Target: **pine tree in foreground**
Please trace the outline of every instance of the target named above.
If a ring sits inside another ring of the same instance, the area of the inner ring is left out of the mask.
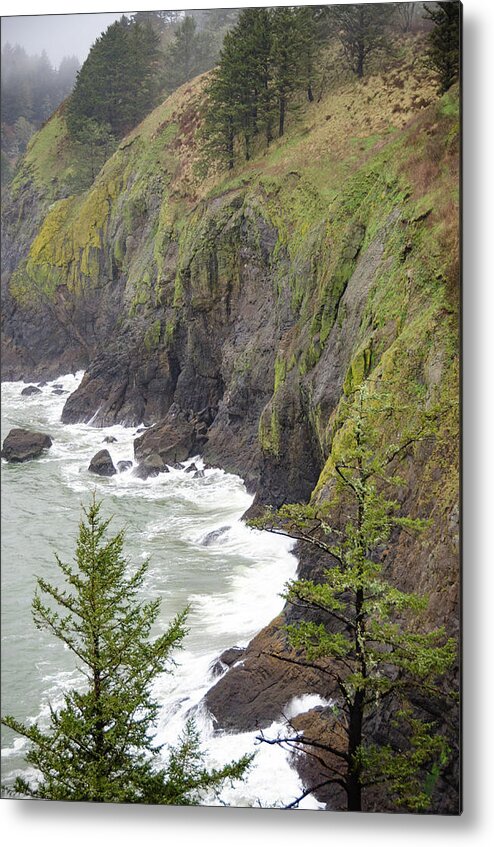
[[[148,567],[147,561],[129,576],[127,560],[122,555],[124,536],[122,531],[107,540],[108,521],[100,518],[100,504],[93,501],[80,524],[74,567],[56,559],[68,587],[59,588],[39,578],[32,608],[35,625],[60,639],[75,656],[86,685],[65,693],[63,706],[58,710],[51,709],[49,729],[45,730],[35,724],[27,726],[11,716],[2,717],[2,723],[32,742],[25,760],[39,772],[39,778],[30,783],[18,776],[12,789],[5,789],[9,795],[59,800],[186,805],[199,804],[207,791],[219,791],[225,781],[242,779],[253,757],[246,756],[217,770],[206,769],[198,733],[190,720],[176,745],[166,752],[154,744],[152,733],[160,706],[151,694],[151,686],[157,675],[171,671],[171,651],[179,647],[186,633],[185,625],[187,610],[177,615],[165,632],[151,641],[149,637],[159,612],[160,600],[143,603],[138,598]]]
[[[389,544],[392,532],[418,533],[426,528],[423,521],[398,514],[398,504],[387,493],[404,483],[392,469],[397,459],[433,430],[430,417],[381,448],[375,436],[394,412],[385,394],[371,391],[366,383],[347,402],[346,419],[333,443],[333,495],[329,504],[285,506],[250,523],[256,527],[293,538],[322,552],[327,564],[322,581],[297,580],[287,585],[286,600],[297,612],[298,623],[287,626],[288,638],[298,657],[283,660],[318,671],[330,682],[335,694],[322,733],[294,732],[271,739],[261,736],[261,741],[308,754],[318,765],[319,779],[293,805],[311,792],[331,785],[343,793],[346,810],[361,811],[369,794],[387,798],[389,803],[417,812],[428,810],[435,783],[451,757],[444,729],[450,697],[440,685],[456,658],[456,643],[441,629],[422,631],[417,624],[428,600],[400,590],[383,575],[382,555]]]

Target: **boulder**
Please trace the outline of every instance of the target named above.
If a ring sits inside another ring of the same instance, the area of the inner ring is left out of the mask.
[[[125,472],[131,468],[132,468],[133,464],[132,460],[122,460],[117,462],[117,469],[119,473]]]
[[[205,473],[204,470],[197,470],[193,475],[193,479],[200,479],[205,477]]]
[[[242,662],[234,661],[227,671],[205,695],[204,703],[211,715],[216,730],[231,732],[244,732],[264,728],[283,716],[284,708],[291,698],[306,693],[317,693],[328,700],[334,692],[329,676],[298,663],[299,655],[290,647],[284,628],[287,619],[282,615],[276,618],[251,641],[242,657]]]
[[[105,436],[103,440],[103,443],[115,443],[117,442],[117,438],[113,436],[109,435],[111,436]]]
[[[194,473],[198,472],[197,465],[196,467],[195,463],[192,463],[192,464],[185,468],[185,472],[188,473]]]
[[[54,388],[51,393],[54,395],[62,395],[68,392],[61,388]]]
[[[41,393],[41,389],[34,385],[30,385],[26,387],[21,391],[21,396],[29,396]]]
[[[133,472],[133,475],[144,480],[148,478],[157,476],[161,473],[169,473],[169,470],[161,457],[158,453],[154,452],[144,459]]]
[[[242,658],[245,652],[245,648],[236,647],[229,648],[224,651],[212,665],[210,669],[212,676],[218,676]]]
[[[202,544],[205,546],[209,546],[216,541],[230,529],[230,526],[227,525],[219,528],[207,534],[205,538],[203,539]]]
[[[162,422],[150,428],[134,441],[134,451],[136,459],[142,460],[154,453],[158,454],[165,464],[172,465],[177,462],[181,462],[193,455],[196,444],[196,433],[194,421],[187,420],[187,416],[174,404]]]
[[[117,473],[117,471],[113,463],[112,459],[108,450],[104,449],[98,452],[91,460],[88,470],[91,472],[101,476],[111,476]]]
[[[4,440],[1,455],[5,459],[10,462],[23,462],[37,457],[46,449],[50,448],[52,444],[52,440],[50,436],[46,434],[27,430],[19,428],[15,428],[10,431]]]

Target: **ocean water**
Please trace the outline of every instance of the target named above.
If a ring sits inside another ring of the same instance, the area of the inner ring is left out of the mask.
[[[241,479],[218,468],[206,470],[204,479],[195,479],[180,469],[143,482],[129,471],[103,479],[87,472],[92,455],[107,446],[115,464],[122,459],[132,459],[136,427],[113,426],[102,429],[85,424],[63,425],[60,419],[66,397],[78,386],[83,373],[63,376],[43,386],[40,395],[22,396],[23,382],[2,383],[1,441],[16,425],[49,433],[54,445],[39,459],[19,465],[2,461],[2,563],[1,668],[2,714],[11,714],[25,722],[46,722],[50,706],[58,707],[64,690],[77,684],[79,676],[73,655],[47,633],[36,630],[30,611],[37,575],[60,584],[55,555],[72,562],[82,506],[88,506],[94,491],[103,504],[103,515],[111,516],[115,530],[125,527],[125,555],[135,564],[150,558],[143,599],[160,597],[161,605],[157,629],[164,628],[176,612],[190,604],[189,633],[177,654],[175,674],[156,679],[154,692],[161,706],[155,741],[166,745],[175,743],[192,708],[210,766],[219,766],[245,753],[256,752],[255,763],[246,781],[225,789],[220,798],[208,798],[207,802],[237,806],[283,806],[293,801],[303,790],[284,750],[256,742],[256,733],[213,734],[211,718],[200,702],[216,679],[211,677],[211,666],[224,648],[244,645],[283,608],[280,594],[286,581],[294,576],[297,563],[289,540],[251,529],[240,518],[252,501]],[[2,782],[9,784],[17,774],[29,774],[24,759],[26,742],[2,726]],[[323,701],[308,695],[286,704],[286,713],[291,716]],[[300,808],[321,808],[316,799],[307,797]],[[282,721],[264,732],[272,737],[284,728]],[[103,444],[106,435],[116,437],[116,443]],[[190,460],[203,467],[200,456]],[[62,386],[63,394],[54,393],[55,386]],[[212,540],[207,536],[221,529]]]

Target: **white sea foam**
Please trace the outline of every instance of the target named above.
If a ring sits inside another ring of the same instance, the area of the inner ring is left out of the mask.
[[[216,735],[201,700],[214,681],[209,670],[224,648],[244,645],[283,608],[281,591],[297,569],[291,541],[246,527],[240,518],[253,501],[241,479],[220,469],[206,469],[204,477],[195,479],[182,468],[145,480],[138,479],[130,470],[105,479],[88,472],[89,461],[98,450],[108,448],[114,462],[133,459],[133,444],[137,427],[114,426],[99,428],[86,424],[61,425],[61,413],[68,394],[52,394],[56,384],[68,393],[78,388],[84,373],[64,375],[42,386],[41,393],[26,397],[20,394],[26,383],[16,382],[2,384],[2,438],[12,426],[27,426],[50,433],[54,443],[42,459],[19,472],[5,475],[3,496],[14,490],[22,519],[9,536],[9,561],[17,563],[5,571],[4,601],[9,620],[3,619],[2,643],[5,663],[11,667],[10,682],[18,688],[21,701],[33,711],[16,715],[20,720],[48,722],[49,704],[58,709],[67,689],[80,683],[80,676],[71,662],[71,655],[46,638],[39,640],[32,626],[30,609],[34,580],[24,522],[29,516],[31,533],[37,533],[36,570],[54,579],[53,554],[63,543],[68,556],[72,555],[81,503],[86,504],[92,491],[103,501],[105,513],[115,513],[116,525],[126,527],[126,549],[132,562],[151,557],[145,585],[146,596],[162,598],[162,614],[155,628],[162,632],[175,613],[190,603],[189,634],[177,656],[177,668],[156,681],[154,692],[162,706],[156,737],[157,743],[175,744],[192,710],[208,753],[208,765],[216,767],[255,749],[255,763],[247,780],[234,788],[225,788],[220,801],[232,805],[287,805],[301,793],[300,782],[284,750],[256,742],[256,733]],[[3,777],[9,782],[17,772],[27,773],[22,762],[26,742],[9,735],[3,754],[13,766]],[[308,694],[287,705],[289,715],[324,702]],[[264,732],[274,737],[284,726],[278,722]],[[301,808],[319,808],[318,802],[306,797]],[[188,461],[204,469],[200,455]],[[221,802],[215,797],[208,797],[210,803]],[[105,443],[107,435],[117,441]]]

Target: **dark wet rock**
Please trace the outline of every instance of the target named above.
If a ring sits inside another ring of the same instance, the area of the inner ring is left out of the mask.
[[[141,460],[155,452],[162,458],[164,463],[169,465],[186,460],[194,451],[196,443],[196,436],[194,423],[188,420],[184,412],[174,405],[170,409],[163,422],[150,428],[141,436],[134,441],[134,450],[136,459]]]
[[[4,439],[1,456],[10,462],[24,462],[36,458],[45,450],[50,448],[52,444],[52,439],[49,435],[20,428],[13,428]]]
[[[168,463],[168,467],[177,470],[182,470],[184,469],[184,465],[182,463],[178,462],[174,462],[172,463]]]
[[[331,691],[327,679],[320,673],[294,663],[297,656],[288,643],[284,627],[287,619],[280,614],[251,641],[238,664],[233,664],[225,675],[207,692],[204,701],[212,716],[215,728],[231,732],[244,732],[264,728],[282,717],[284,708],[291,698],[302,693],[316,693],[329,698]]]
[[[218,676],[237,662],[241,660],[245,652],[245,648],[236,647],[229,648],[224,651],[212,665],[210,671],[212,676]]]
[[[114,465],[110,454],[108,450],[104,449],[98,452],[91,460],[88,470],[91,472],[101,476],[111,476],[117,473],[117,471]]]
[[[227,532],[231,528],[228,526],[224,526],[217,529],[207,534],[202,543],[205,546],[209,546],[216,541]]]
[[[56,383],[52,385],[53,390],[54,389],[58,389],[56,390],[62,389],[63,391],[63,384],[59,383]],[[41,382],[40,385],[42,384]]]
[[[133,475],[144,480],[149,478],[158,476],[161,473],[168,473],[169,471],[165,463],[159,454],[155,452],[146,457],[143,461],[139,463],[138,467],[133,471]]]
[[[21,391],[21,396],[30,396],[35,395],[41,393],[41,389],[34,385],[30,385],[26,387]]]
[[[198,471],[198,469],[194,462],[192,464],[185,468],[185,472],[188,473],[194,473]]]
[[[64,389],[60,388],[54,388],[51,393],[54,395],[62,395],[67,393]]]
[[[119,473],[125,472],[131,468],[132,468],[133,464],[132,460],[121,460],[117,462],[117,469]]]
[[[197,470],[193,475],[193,479],[200,479],[205,478],[205,474],[204,470]]]
[[[117,438],[114,436],[110,436],[112,435],[108,436],[105,436],[103,440],[104,443],[115,443],[117,442]]]

